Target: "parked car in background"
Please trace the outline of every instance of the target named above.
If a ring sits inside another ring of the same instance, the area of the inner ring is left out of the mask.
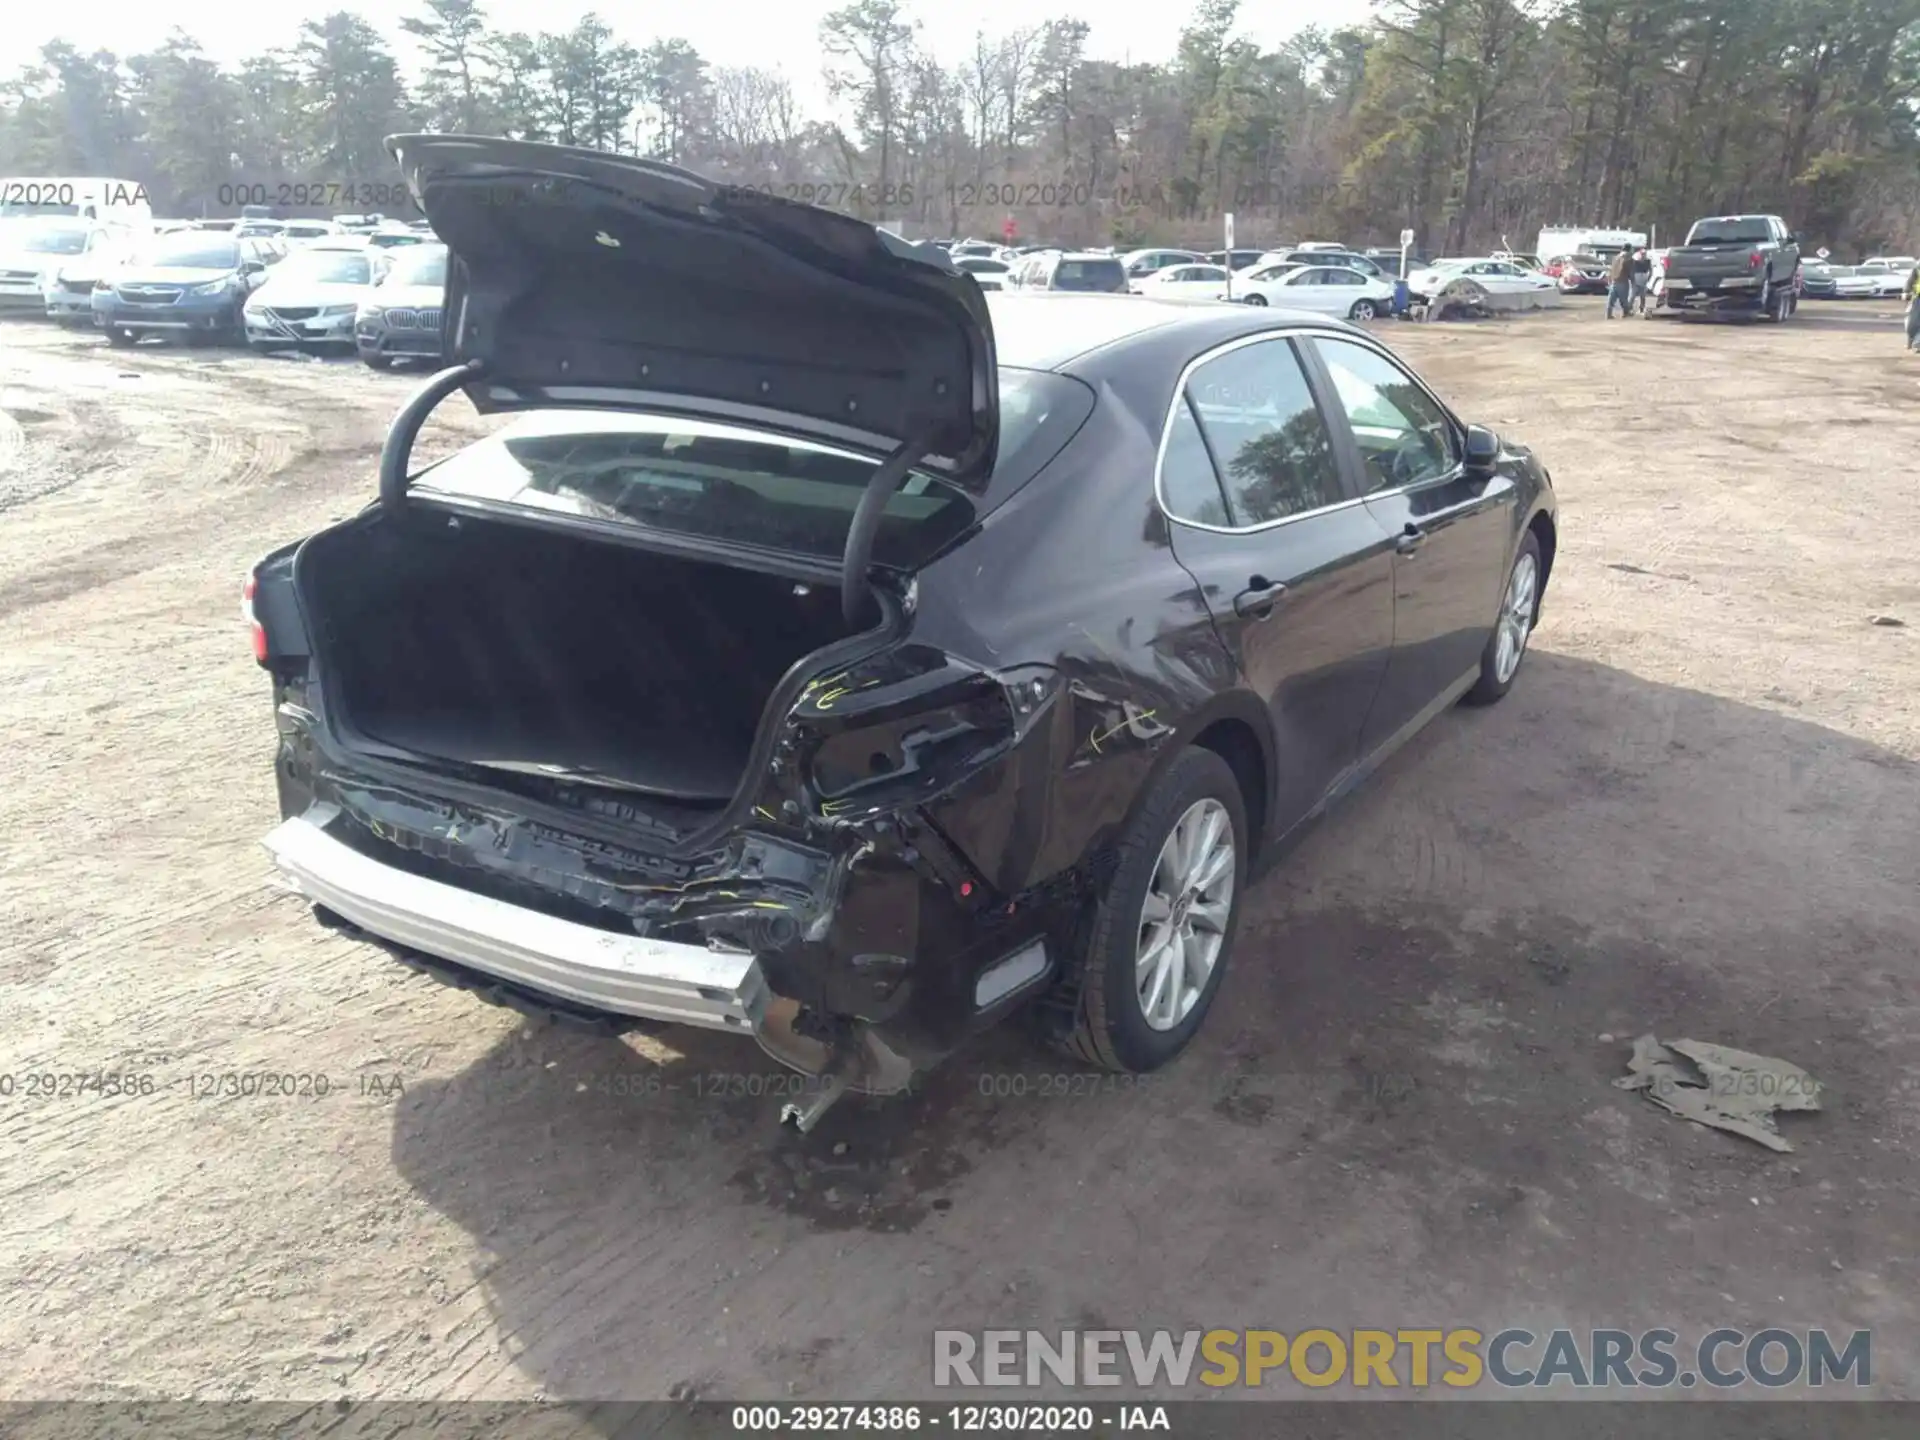
[[[1801,270],[1802,294],[1810,298],[1837,298],[1837,268],[1830,261],[1816,258],[1803,258]]]
[[[347,233],[344,228],[331,220],[311,219],[295,219],[285,223],[281,231],[281,236],[291,248],[326,239],[337,238]]]
[[[432,242],[432,235],[395,222],[388,222],[365,235],[365,241],[372,248],[389,250],[405,248]]]
[[[1137,249],[1120,256],[1128,280],[1140,279],[1171,266],[1205,263],[1203,256],[1196,252],[1176,249]]]
[[[386,369],[397,361],[440,357],[442,350],[442,321],[447,272],[447,247],[434,243],[396,252],[382,281],[362,299],[354,320],[354,336],[359,357],[372,369]]]
[[[963,270],[973,275],[983,290],[1000,290],[1005,288],[1007,277],[1012,267],[1005,261],[983,256],[968,256],[956,259],[955,263]]]
[[[1374,247],[1360,252],[1363,258],[1368,260],[1381,269],[1386,277],[1397,278],[1401,276],[1403,254],[1398,248]],[[1405,256],[1405,268],[1408,274],[1431,263],[1428,258],[1416,249],[1410,249]]]
[[[1559,292],[1566,295],[1589,294],[1605,294],[1609,287],[1609,260],[1590,252],[1557,257],[1548,263],[1543,272],[1555,281]]]
[[[1206,263],[1221,266],[1236,272],[1249,268],[1257,264],[1265,252],[1257,249],[1235,249],[1231,251],[1220,251],[1210,252],[1203,257]]]
[[[1361,254],[1328,246],[1312,247],[1298,246],[1286,251],[1268,252],[1261,258],[1261,265],[1292,263],[1320,265],[1339,265],[1354,269],[1379,280],[1396,278],[1397,270],[1390,272],[1381,265]]]
[[[0,310],[45,313],[47,290],[62,267],[113,244],[117,235],[125,234],[90,220],[53,216],[37,216],[0,221]]]
[[[332,925],[491,1001],[617,1031],[669,1022],[752,1038],[788,1067],[823,1079],[787,1117],[807,1131],[840,1093],[895,1093],[985,1029],[1028,1007],[1040,1034],[1082,1063],[1122,1074],[1154,1071],[1188,1049],[1225,980],[1254,862],[1275,854],[1456,700],[1497,703],[1515,684],[1554,564],[1556,500],[1534,454],[1458,417],[1395,355],[1358,328],[1248,307],[980,291],[948,262],[830,210],[740,202],[694,174],[627,156],[464,136],[399,136],[399,163],[459,261],[452,304],[471,315],[539,314],[540,328],[481,323],[449,331],[449,366],[397,415],[381,459],[380,502],[262,558],[243,590],[281,821],[265,840],[280,875]],[[623,198],[498,242],[498,189],[551,176]],[[437,403],[456,391],[510,424],[412,476],[413,440]],[[873,370],[867,336],[921,365],[922,386]],[[673,374],[670,401],[641,377],[636,352]],[[582,390],[594,409],[554,409]]]
[[[1844,300],[1861,300],[1874,298],[1884,278],[1855,266],[1830,266],[1830,272],[1834,285],[1834,298]]]
[[[1048,251],[1019,260],[1011,269],[1003,284],[1026,291],[1069,291],[1103,293],[1126,293],[1130,285],[1121,259],[1110,254],[1081,251]]]
[[[202,231],[220,233],[232,233],[243,222],[237,218],[212,217],[196,219],[191,222],[191,228]]]
[[[1201,263],[1170,266],[1129,282],[1132,293],[1166,299],[1191,300],[1226,300],[1230,272],[1224,266]]]
[[[255,350],[334,348],[356,349],[355,314],[385,274],[389,264],[386,254],[370,246],[347,248],[317,242],[291,253],[248,298],[243,310],[246,342]]]
[[[1492,251],[1492,258],[1507,261],[1516,265],[1523,269],[1545,274],[1545,268],[1539,256],[1534,254],[1502,250]]]
[[[139,237],[123,232],[109,232],[107,239],[75,258],[62,263],[46,280],[43,290],[44,312],[48,318],[64,326],[92,327],[94,323],[92,296],[96,287],[130,257],[140,241],[150,237]]]
[[[1667,311],[1743,308],[1757,309],[1776,321],[1786,319],[1796,298],[1800,257],[1798,237],[1778,215],[1751,214],[1708,217],[1694,222],[1684,243],[1669,251],[1660,310]]]
[[[1334,315],[1360,322],[1392,313],[1395,282],[1374,277],[1345,266],[1290,265],[1262,268],[1234,277],[1232,298],[1243,303]]]
[[[1906,281],[1918,262],[1912,257],[1885,257],[1877,256],[1863,260],[1854,273],[1865,280],[1867,293],[1872,298],[1904,298]]]
[[[283,236],[286,224],[276,219],[256,219],[242,218],[230,232],[239,238],[277,238]]]
[[[146,335],[175,335],[189,342],[208,338],[240,340],[244,334],[243,306],[248,296],[265,281],[269,266],[281,256],[270,240],[188,230],[152,240],[97,284],[91,300],[96,323],[114,346],[130,346]]]

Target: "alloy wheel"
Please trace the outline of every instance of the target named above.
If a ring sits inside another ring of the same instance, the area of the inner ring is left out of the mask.
[[[1185,1019],[1205,991],[1223,944],[1232,908],[1235,870],[1234,825],[1226,807],[1214,798],[1202,798],[1187,809],[1173,827],[1159,853],[1140,916],[1135,968],[1135,991],[1143,1020],[1155,1031],[1171,1030]]]
[[[1357,321],[1366,321],[1376,318],[1377,310],[1374,302],[1367,300],[1362,300],[1355,303],[1350,313],[1350,318]]]
[[[1512,678],[1523,656],[1533,626],[1539,569],[1535,556],[1530,552],[1521,554],[1510,579],[1497,625],[1495,655],[1495,674],[1498,682],[1503,686]]]

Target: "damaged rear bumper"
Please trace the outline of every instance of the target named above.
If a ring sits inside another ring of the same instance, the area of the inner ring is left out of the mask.
[[[285,821],[264,841],[288,885],[369,933],[512,983],[622,1016],[753,1034],[761,1027],[769,994],[757,960],[751,955],[720,952],[697,945],[612,932],[501,901],[381,863],[326,833],[338,807],[322,804]]]

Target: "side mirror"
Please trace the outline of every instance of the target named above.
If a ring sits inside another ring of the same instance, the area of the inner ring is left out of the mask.
[[[1493,431],[1483,426],[1471,425],[1467,429],[1465,447],[1465,466],[1469,471],[1482,472],[1491,471],[1499,458],[1502,448],[1499,436]]]
[[[257,260],[245,260],[242,265],[242,273],[249,275],[261,274],[266,268],[264,264]]]

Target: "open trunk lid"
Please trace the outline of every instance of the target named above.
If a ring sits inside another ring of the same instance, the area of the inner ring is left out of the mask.
[[[480,412],[575,407],[640,410],[732,421],[880,454],[901,454],[977,496],[984,492],[995,461],[1000,429],[994,346],[987,306],[976,283],[935,247],[912,244],[847,215],[712,181],[671,165],[584,149],[473,136],[408,134],[386,140],[434,232],[449,246],[445,348],[449,363],[475,367],[463,389]]]

